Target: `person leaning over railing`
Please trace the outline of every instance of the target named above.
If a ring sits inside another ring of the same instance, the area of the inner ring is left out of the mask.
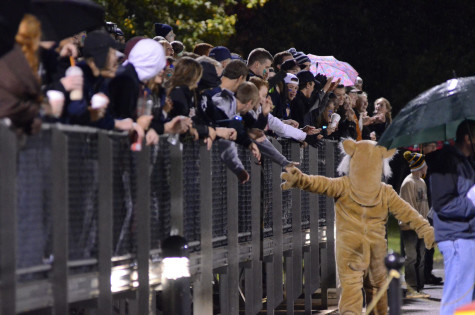
[[[78,74],[71,73],[71,70],[67,70],[65,75],[59,81],[59,90],[64,92],[67,97],[67,102],[65,108],[59,118],[60,123],[87,125],[103,129],[112,129],[127,130],[132,129],[132,121],[127,121],[115,120],[110,111],[109,88],[109,84],[112,78],[114,78],[118,67],[117,52],[119,48],[118,44],[108,33],[101,31],[90,32],[85,40],[83,49],[84,61],[78,62],[76,68],[72,67],[77,73],[77,68],[81,69]],[[78,89],[81,93],[77,93]]]
[[[214,128],[204,119],[202,115],[198,115],[198,109],[200,105],[200,97],[196,90],[203,73],[203,68],[199,62],[189,57],[181,57],[176,63],[174,73],[167,84],[167,94],[172,102],[172,107],[169,114],[170,118],[180,115],[192,117],[193,125],[190,132],[194,140],[204,139],[210,149],[213,142],[217,136],[227,139],[233,136],[234,132],[230,129],[218,128]]]
[[[139,38],[135,41],[129,41],[126,49],[129,53],[127,59],[119,69],[116,76],[109,84],[109,91],[111,103],[111,112],[115,119],[119,119],[137,121],[143,114],[150,114],[138,110],[138,104],[146,99],[149,92],[144,84],[152,79],[162,71],[166,64],[164,52],[162,46],[153,40],[145,38]],[[133,124],[133,128],[140,137],[144,135],[144,131],[140,124]]]
[[[320,139],[319,130],[310,126],[306,126],[301,129],[295,127],[290,124],[285,123],[271,114],[270,111],[273,105],[271,97],[268,94],[268,83],[264,80],[257,77],[253,77],[249,79],[251,83],[255,84],[259,91],[260,107],[256,109],[256,113],[261,112],[268,115],[268,122],[267,126],[268,130],[273,132],[280,137],[293,139],[300,142],[306,142],[312,145],[317,145]]]

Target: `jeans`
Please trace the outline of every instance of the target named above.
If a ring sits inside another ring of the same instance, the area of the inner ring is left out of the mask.
[[[458,307],[471,303],[475,298],[475,239],[458,239],[454,241],[443,241],[438,243],[439,250],[442,252],[444,260],[444,269],[445,275],[443,293],[440,312],[441,315],[452,315]]]
[[[411,230],[404,230],[406,231],[401,231],[402,239],[404,246],[406,256],[405,259],[405,279],[407,286],[416,291],[419,291],[423,289],[425,281],[424,272],[425,248],[423,239],[419,239],[415,231]]]

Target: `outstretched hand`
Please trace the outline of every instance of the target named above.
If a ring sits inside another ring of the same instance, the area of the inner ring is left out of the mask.
[[[296,186],[296,184],[302,174],[302,173],[295,165],[291,165],[286,167],[285,168],[285,172],[281,172],[281,179],[285,181],[281,184],[282,191],[283,190],[287,190]]]

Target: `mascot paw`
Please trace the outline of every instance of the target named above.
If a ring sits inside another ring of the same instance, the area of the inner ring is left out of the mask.
[[[285,172],[281,172],[281,177],[284,181],[281,185],[282,190],[287,190],[294,187],[298,180],[300,175],[302,174],[300,170],[293,165],[285,168]]]
[[[431,249],[434,247],[435,243],[435,238],[433,229],[431,229],[431,231],[426,235],[425,235],[424,239],[425,247],[430,250]]]

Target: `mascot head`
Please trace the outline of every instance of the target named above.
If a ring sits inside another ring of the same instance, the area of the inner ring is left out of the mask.
[[[346,175],[350,178],[352,197],[356,201],[362,204],[372,205],[378,198],[379,192],[381,188],[381,182],[382,176],[388,179],[391,175],[391,170],[388,163],[395,153],[396,149],[388,150],[384,147],[376,145],[376,141],[364,140],[356,142],[350,138],[342,142],[342,151],[345,155],[337,169],[340,175]]]

